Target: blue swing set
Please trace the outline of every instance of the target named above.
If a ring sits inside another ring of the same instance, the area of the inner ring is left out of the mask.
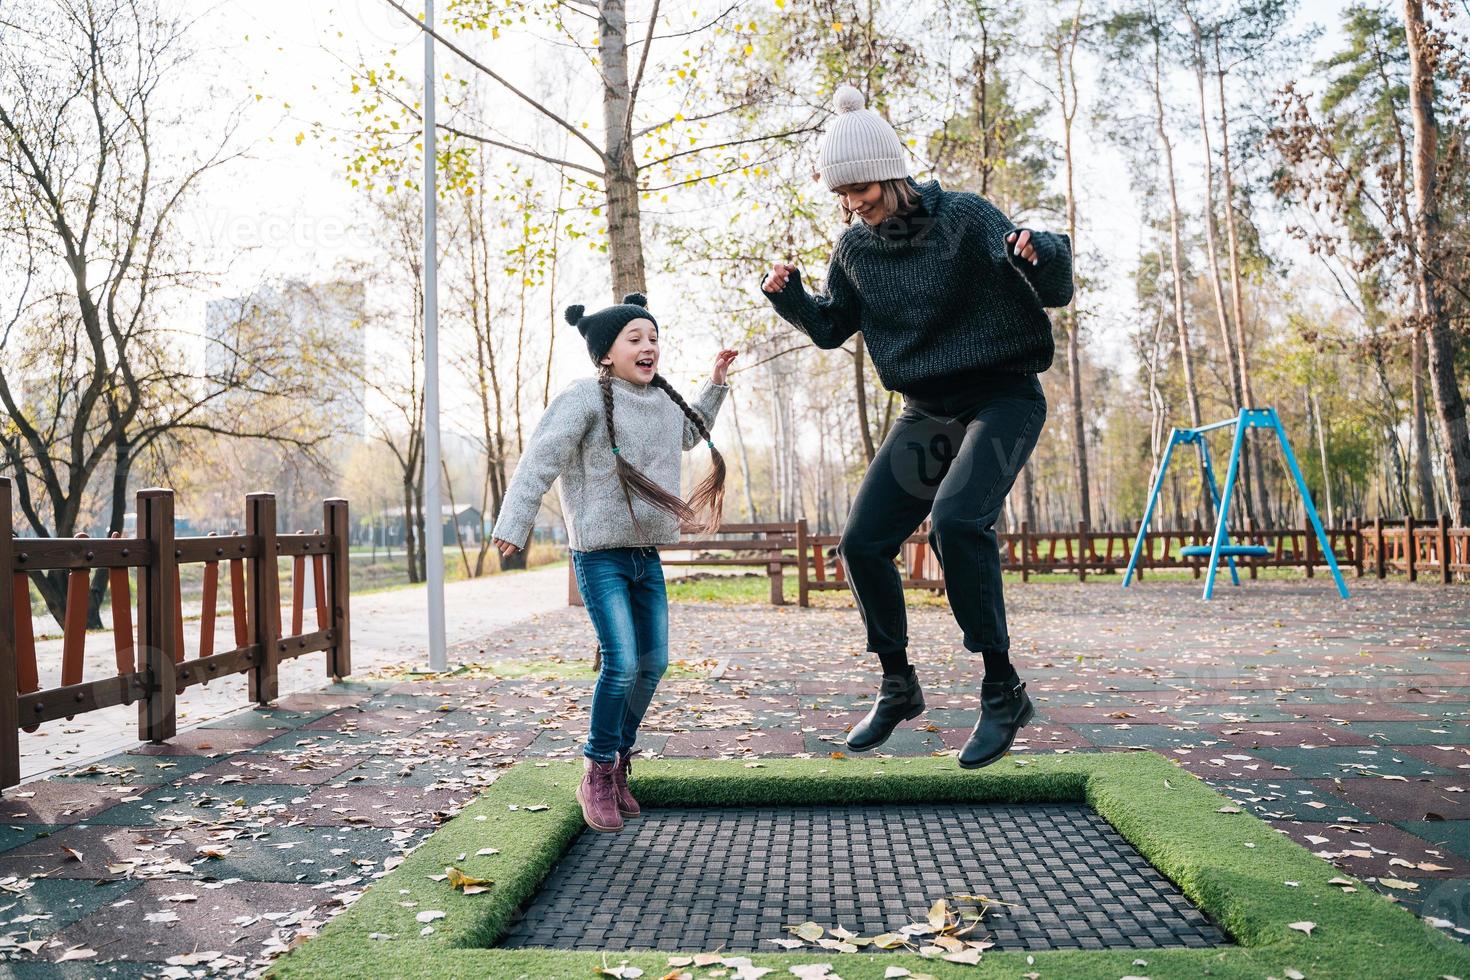
[[[1241,585],[1234,557],[1266,557],[1270,552],[1265,546],[1229,544],[1227,520],[1246,430],[1250,428],[1270,429],[1275,432],[1290,472],[1303,499],[1306,513],[1334,578],[1341,598],[1348,599],[1348,593],[1334,554],[1277,413],[1270,407],[1259,409],[1242,409],[1238,417],[1195,428],[1174,428],[1153,486],[1122,585],[1128,587],[1141,555],[1149,525],[1175,448],[1182,445],[1198,445],[1205,479],[1218,516],[1211,544],[1183,547],[1179,553],[1186,557],[1210,557],[1203,598],[1211,600],[1219,560],[1225,557],[1234,586]],[[1222,498],[1214,477],[1206,433],[1230,426],[1236,427]]]

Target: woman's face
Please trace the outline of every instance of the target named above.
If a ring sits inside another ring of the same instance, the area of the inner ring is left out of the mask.
[[[614,375],[636,384],[649,384],[656,373],[659,360],[658,329],[650,319],[638,318],[626,324],[600,363],[610,367]]]
[[[882,206],[882,183],[873,182],[846,184],[833,189],[843,206],[869,225],[876,225],[888,217]]]

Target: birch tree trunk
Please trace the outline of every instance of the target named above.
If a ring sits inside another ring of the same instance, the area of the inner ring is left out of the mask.
[[[1424,315],[1429,372],[1450,494],[1448,512],[1457,526],[1470,526],[1470,431],[1467,427],[1465,404],[1454,371],[1454,349],[1447,309],[1439,292],[1438,274],[1440,242],[1437,184],[1437,129],[1434,106],[1434,69],[1421,0],[1405,0],[1405,18],[1411,73],[1409,100],[1414,126],[1413,170],[1415,197],[1415,227],[1417,286]]]

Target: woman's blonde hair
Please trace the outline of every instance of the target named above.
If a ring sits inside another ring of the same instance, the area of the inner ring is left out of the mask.
[[[877,181],[881,187],[881,203],[884,210],[889,216],[902,216],[908,214],[918,208],[921,202],[920,196],[906,178]],[[845,224],[850,224],[855,213],[847,208],[840,194],[837,201]]]

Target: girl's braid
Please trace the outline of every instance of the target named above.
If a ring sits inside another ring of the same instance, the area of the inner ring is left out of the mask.
[[[701,529],[706,533],[714,533],[722,522],[726,474],[726,464],[721,454],[715,447],[703,417],[688,405],[684,399],[662,375],[656,374],[650,383],[665,392],[695,426],[700,435],[704,438],[711,453],[712,463],[711,471],[690,497],[689,506],[694,512],[705,511],[707,517]]]
[[[603,399],[605,423],[615,459],[615,469],[624,493],[629,512],[640,537],[647,538],[646,534],[633,509],[631,498],[635,495],[656,507],[677,517],[683,522],[692,522],[695,512],[679,497],[668,492],[646,476],[623,457],[617,442],[614,421],[614,396],[612,388],[612,373],[604,368],[598,375]]]

